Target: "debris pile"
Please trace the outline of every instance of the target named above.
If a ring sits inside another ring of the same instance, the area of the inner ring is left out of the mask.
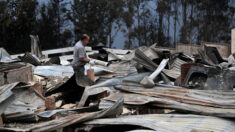
[[[137,132],[142,131],[222,131],[234,132],[235,128],[235,94],[234,90],[235,84],[235,53],[227,58],[223,58],[215,47],[205,45],[198,49],[198,54],[191,56],[187,55],[182,52],[177,52],[161,49],[155,44],[149,47],[144,46],[131,50],[123,50],[106,48],[102,45],[94,47],[86,47],[87,54],[90,60],[94,61],[95,65],[86,64],[85,67],[87,78],[76,80],[74,71],[71,65],[73,47],[43,51],[40,50],[37,45],[37,37],[31,35],[32,46],[31,51],[24,54],[13,55],[9,55],[4,48],[0,48],[0,127],[0,131],[74,131],[79,132],[108,131],[112,130]]]

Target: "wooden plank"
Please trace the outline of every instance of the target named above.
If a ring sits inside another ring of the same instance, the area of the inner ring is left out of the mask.
[[[32,81],[33,79],[33,75],[32,66],[25,66],[23,67],[11,70],[5,71],[4,73],[6,74],[7,82],[8,83],[20,82],[24,82],[27,83]]]

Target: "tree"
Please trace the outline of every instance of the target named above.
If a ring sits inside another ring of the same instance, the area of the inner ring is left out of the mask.
[[[36,0],[10,0],[12,1],[1,2],[2,8],[3,18],[1,18],[1,25],[3,25],[0,32],[1,32],[0,43],[3,43],[5,48],[11,53],[17,53],[21,52],[30,51],[30,40],[29,35],[31,34],[35,34],[36,30],[35,31],[36,23],[36,8],[38,4]]]
[[[151,18],[150,8],[149,10],[146,6],[150,0],[131,0],[133,1],[128,1],[126,2],[126,6],[128,10],[125,12],[123,13],[125,14],[123,18],[123,20],[127,28],[127,32],[126,35],[128,39],[125,42],[125,48],[129,48],[129,47],[133,46],[134,43],[138,43],[136,45],[140,46],[144,45],[148,45],[150,41],[148,42],[146,42],[147,38],[148,40],[150,36],[149,31],[150,33],[152,29],[149,29],[150,25],[153,28],[155,28],[155,24],[153,24],[155,18]],[[155,35],[154,38],[152,36],[151,38],[156,39]],[[134,21],[136,20],[137,22]]]
[[[121,25],[120,21],[120,17],[122,13],[123,9],[123,1],[121,0],[118,1],[114,0],[108,0],[110,1],[104,0],[95,1],[93,0],[74,0],[72,7],[72,13],[70,13],[70,18],[74,25],[74,29],[76,40],[78,40],[80,35],[86,33],[90,35],[91,37],[91,43],[95,45],[99,43],[100,42],[106,44],[110,47],[112,47],[112,45],[115,35],[116,37],[117,32],[116,31],[113,35],[113,25],[116,24],[116,30],[120,29]]]
[[[43,49],[49,49],[66,46],[66,45],[70,45],[71,41],[67,41],[67,39],[71,39],[72,37],[72,32],[68,33],[70,31],[69,30],[64,28],[63,26],[67,20],[67,14],[68,10],[66,9],[66,5],[69,3],[63,3],[63,1],[61,0],[53,0],[46,4],[43,4],[40,9],[40,19],[38,19],[38,24],[37,33],[39,36],[42,46]],[[64,38],[67,37],[69,38]]]
[[[188,0],[181,0],[181,2],[183,13],[183,17],[182,15],[183,19],[183,24],[181,28],[180,35],[180,42],[184,43],[188,43],[187,38],[187,32],[186,34],[187,30],[186,32],[187,28],[187,9],[188,5],[187,7],[188,3]]]
[[[173,10],[174,14],[174,46],[176,44],[177,40],[176,36],[177,28],[176,30],[178,19],[178,0],[173,0],[174,6],[174,12]]]
[[[224,1],[216,0],[209,0],[205,1],[203,0],[199,0],[200,4],[197,4],[197,8],[199,13],[197,19],[198,19],[198,23],[200,23],[198,31],[199,31],[198,37],[198,41],[217,42],[225,42],[229,40],[230,40],[229,33],[230,35],[229,22],[229,0],[222,0]]]
[[[122,15],[121,14],[123,13],[124,9],[123,10],[124,2],[125,1],[119,0],[108,0],[107,3],[107,10],[106,8],[107,15],[105,16],[107,20],[106,22],[108,26],[107,29],[108,27],[108,35],[109,33],[108,42],[109,48],[111,48],[114,41],[114,39],[121,28],[122,24],[121,23],[121,19]],[[113,34],[113,29],[115,30]],[[113,26],[114,24],[114,28]]]
[[[162,0],[158,0],[157,3],[157,7],[156,11],[157,11],[159,17],[158,18],[159,27],[158,30],[158,42],[157,40],[158,45],[162,45],[163,46],[168,44],[166,43],[168,43],[165,35],[164,32],[163,27],[164,29],[163,25],[164,27],[163,23],[164,17],[168,11],[169,9],[168,5],[167,5],[166,1]]]

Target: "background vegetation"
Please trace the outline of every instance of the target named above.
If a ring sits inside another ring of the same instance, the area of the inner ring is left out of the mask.
[[[234,20],[235,10],[234,6],[235,0],[50,0],[42,2],[41,0],[0,0],[0,47],[3,47],[11,53],[25,52],[30,50],[30,33],[39,36],[42,49],[49,49],[73,45],[78,39],[81,34],[86,33],[90,35],[92,40],[90,44],[95,45],[101,42],[108,47],[113,47],[114,39],[123,39],[123,48],[130,48],[134,46],[149,45],[156,43],[163,46],[173,46],[177,42],[186,43],[198,44],[202,41],[215,42],[230,42],[230,33],[235,24]],[[122,33],[122,38],[118,34]]]

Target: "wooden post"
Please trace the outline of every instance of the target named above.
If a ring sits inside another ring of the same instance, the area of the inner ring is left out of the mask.
[[[233,30],[232,28],[231,35],[231,53],[233,54],[235,51],[235,27]]]
[[[47,97],[45,100],[45,106],[47,110],[55,110],[56,108],[55,102],[55,98],[53,97]],[[56,118],[56,115],[52,115],[51,118],[54,119]]]

